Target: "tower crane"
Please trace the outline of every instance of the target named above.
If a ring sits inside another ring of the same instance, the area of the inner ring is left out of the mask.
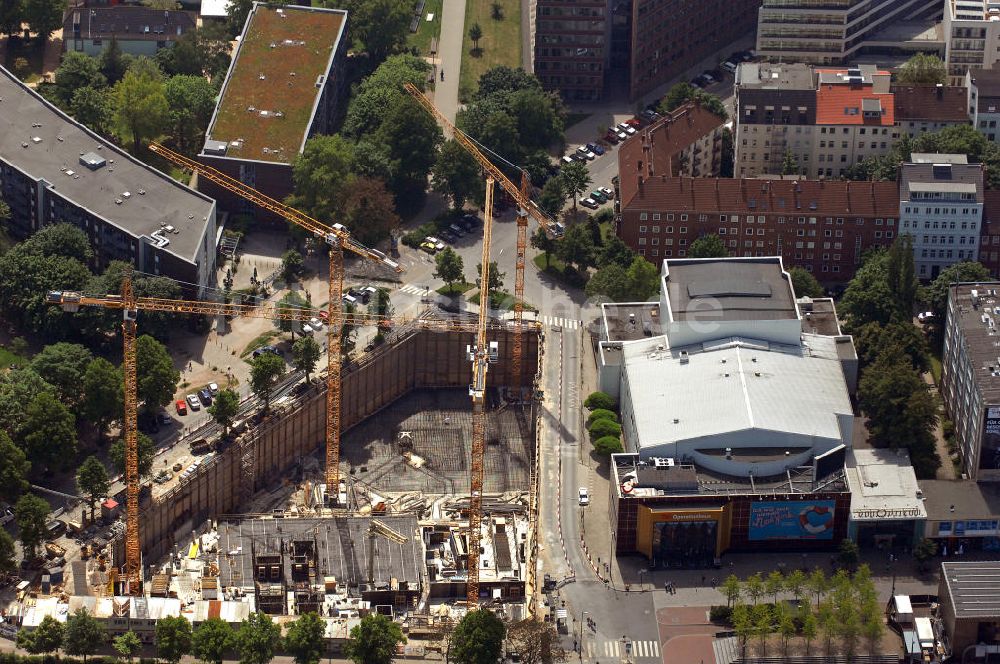
[[[379,520],[372,518],[369,522],[368,538],[369,537],[368,557],[367,580],[369,584],[374,584],[374,565],[377,537],[381,536],[393,542],[400,544],[408,542],[409,538],[396,531],[383,522]]]
[[[520,389],[522,353],[521,337],[523,317],[524,277],[528,216],[533,217],[550,236],[557,236],[554,221],[537,207],[529,198],[530,181],[526,172],[522,168],[520,186],[516,185],[482,153],[474,141],[450,122],[417,87],[409,83],[404,83],[405,89],[421,106],[437,119],[476,160],[481,166],[518,204],[514,300],[514,331],[511,373],[514,377],[515,385]]]
[[[299,226],[321,238],[329,245],[329,293],[327,343],[328,365],[326,407],[326,483],[328,500],[339,503],[340,491],[339,464],[341,395],[340,390],[341,368],[340,348],[342,320],[340,315],[343,280],[343,249],[384,265],[397,272],[402,272],[401,266],[381,252],[367,247],[354,240],[343,225],[323,223],[269,196],[218,170],[188,158],[154,142],[149,145],[150,150],[178,166],[191,170],[217,185]]]

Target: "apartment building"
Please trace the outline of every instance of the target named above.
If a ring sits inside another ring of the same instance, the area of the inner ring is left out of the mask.
[[[798,265],[814,273],[822,283],[845,282],[852,277],[867,249],[891,244],[896,234],[899,208],[898,188],[896,182],[858,182],[831,180],[689,178],[644,174],[629,170],[620,171],[618,192],[620,209],[616,217],[616,234],[637,253],[656,263],[665,258],[685,257],[691,242],[706,234],[720,235],[732,256],[750,257],[781,256],[786,265]]]
[[[971,69],[992,69],[1000,57],[1000,6],[986,0],[946,0],[944,10],[944,30],[946,42],[946,53],[945,60],[951,85],[958,85]]]
[[[913,241],[914,260],[917,276],[923,280],[935,279],[942,269],[962,260],[974,260],[978,257],[984,202],[984,168],[982,164],[969,164],[965,155],[912,153],[911,162],[901,166],[899,187],[900,203],[900,232],[909,234]]]
[[[197,15],[193,12],[174,10],[159,10],[145,7],[117,5],[108,7],[77,8],[66,13],[63,25],[63,42],[65,50],[83,52],[91,56],[99,56],[112,39],[116,40],[123,53],[153,57],[161,49],[171,46],[185,34],[195,30]]]
[[[747,177],[780,173],[787,152],[795,158],[799,175],[811,178],[842,176],[853,164],[866,157],[883,154],[890,149],[894,138],[895,106],[888,72],[869,65],[846,69],[813,69],[803,64],[784,65],[749,63],[739,66],[735,85],[736,99],[735,175]]]
[[[964,476],[982,481],[1000,481],[1000,356],[996,341],[997,319],[1000,315],[1000,282],[952,285],[949,290],[942,361],[941,392],[948,415],[953,422]]]
[[[87,235],[94,253],[93,269],[102,270],[113,260],[127,261],[143,272],[161,275],[193,285],[191,295],[198,296],[197,288],[214,285],[218,233],[215,202],[138,160],[76,122],[0,66],[0,193],[11,209],[11,218],[4,224],[16,238],[23,238],[50,224],[65,222],[78,227]]]
[[[969,90],[966,85],[958,86],[936,86],[893,86],[891,90],[894,98],[895,120],[898,135],[913,138],[922,133],[938,131],[947,127],[972,123],[972,114],[970,110]]]
[[[619,168],[627,170],[631,173],[643,173],[646,178],[662,173],[671,176],[710,177],[719,175],[721,164],[723,122],[721,118],[697,103],[689,102],[644,128],[624,142],[619,151]],[[630,184],[634,178],[627,178]]]
[[[886,38],[879,34],[884,30],[897,28],[901,22],[933,16],[941,12],[939,0],[825,0],[820,3],[807,0],[764,0],[758,13],[756,50],[762,57],[775,61],[801,62],[825,65],[845,64],[854,56],[884,42]],[[907,45],[909,33],[904,31],[901,36],[893,36],[891,43],[896,50]]]
[[[537,0],[535,29],[534,72],[547,89],[558,90],[568,101],[598,101],[604,96],[604,79],[609,57],[610,23],[608,19],[608,0]]]
[[[973,126],[989,140],[995,142],[1000,134],[998,126],[1000,122],[1000,70],[976,69],[970,69],[964,79],[968,94],[968,106]]]

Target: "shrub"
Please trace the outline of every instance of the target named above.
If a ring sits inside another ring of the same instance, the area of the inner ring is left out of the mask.
[[[609,420],[614,422],[618,422],[618,416],[614,411],[602,408],[597,408],[592,411],[587,420],[586,425],[589,428],[591,424],[598,420]]]
[[[728,625],[731,624],[732,608],[724,605],[716,605],[710,607],[710,621],[714,623],[719,623]]]
[[[593,422],[588,430],[593,441],[606,436],[615,436],[617,437],[621,435],[621,426],[616,422],[605,419],[600,419]]]
[[[615,410],[617,404],[615,400],[609,395],[603,392],[598,391],[590,394],[585,400],[584,405],[589,410],[603,409],[610,410]]]
[[[606,456],[610,456],[611,454],[620,453],[624,451],[619,437],[613,436],[605,436],[597,439],[594,443],[594,449],[599,455]]]

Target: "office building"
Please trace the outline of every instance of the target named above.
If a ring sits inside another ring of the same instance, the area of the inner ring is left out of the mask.
[[[945,0],[944,9],[944,31],[946,42],[946,56],[945,60],[951,85],[958,85],[970,70],[979,69],[992,69],[1000,58],[1000,7],[986,0]]]
[[[948,417],[954,422],[956,439],[964,476],[982,481],[1000,481],[1000,349],[997,345],[997,321],[1000,317],[1000,282],[977,284],[956,284],[949,288],[942,363],[941,393]]]
[[[996,142],[1000,133],[998,126],[1000,122],[1000,70],[971,69],[966,73],[964,84],[968,92],[968,108],[973,126],[989,140]]]
[[[979,251],[978,261],[986,267],[993,278],[1000,279],[1000,190],[987,189],[983,193],[983,216],[980,230]]]
[[[284,200],[292,191],[292,164],[311,136],[331,132],[338,99],[346,87],[342,70],[347,46],[344,34],[347,24],[346,11],[289,5],[276,7],[256,2],[247,20],[206,135],[205,143],[198,160],[278,200]],[[216,198],[224,209],[270,219],[269,214],[248,201],[201,178],[198,187]]]
[[[11,218],[5,225],[16,237],[23,238],[50,224],[66,222],[81,228],[89,238],[95,261],[90,267],[100,272],[114,259],[131,263],[139,270],[203,287],[214,284],[218,233],[215,202],[141,162],[72,119],[0,67],[0,193],[11,209]]]
[[[912,153],[910,163],[903,164],[900,173],[900,233],[908,233],[912,239],[916,274],[922,280],[933,280],[942,269],[956,262],[976,259],[979,254],[979,245],[984,203],[984,168],[982,164],[969,164],[966,155],[926,154]]]
[[[122,52],[132,55],[153,57],[161,49],[172,45],[184,35],[196,28],[196,15],[192,12],[176,10],[157,10],[146,7],[117,5],[107,7],[75,8],[67,12],[63,25],[63,42],[65,50],[83,52],[91,56],[99,56],[112,39],[116,40]]]
[[[604,96],[604,79],[610,53],[609,45],[610,31],[608,0],[577,0],[573,2],[562,0],[537,0],[535,30],[534,72],[547,89],[558,90],[567,101],[598,101]]]
[[[901,23],[941,14],[940,3],[936,0],[828,0],[821,3],[791,0],[764,0],[758,14],[757,33],[757,54],[773,61],[805,62],[824,65],[845,64],[860,53],[885,42],[886,38],[881,32],[896,27]],[[905,48],[912,38],[912,32],[920,33],[922,28],[893,36],[890,43],[894,49]]]

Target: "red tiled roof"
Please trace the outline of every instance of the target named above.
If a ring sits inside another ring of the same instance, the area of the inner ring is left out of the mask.
[[[932,86],[899,86],[893,88],[895,115],[897,121],[965,122],[969,122],[967,92],[966,88],[958,86],[943,86],[939,88]]]
[[[690,102],[639,131],[622,144],[618,152],[620,196],[623,202],[629,201],[636,191],[637,177],[640,173],[645,177],[652,175],[676,175],[679,171],[679,164],[673,164],[673,157],[696,141],[709,134],[723,124],[723,119],[698,104]],[[643,149],[645,145],[649,146],[648,152]]]
[[[897,217],[899,212],[898,183],[889,181],[863,182],[832,180],[779,180],[671,177],[656,176],[651,178],[645,178],[627,207],[623,203],[623,211],[653,210],[704,213],[786,214],[790,216],[854,216]]]
[[[856,87],[844,84],[822,84],[817,91],[817,125],[872,125],[893,126],[895,119],[893,94],[873,93],[871,85]],[[880,118],[866,118],[862,110],[862,102],[867,99],[880,100],[882,112]],[[853,109],[850,113],[846,109]]]

